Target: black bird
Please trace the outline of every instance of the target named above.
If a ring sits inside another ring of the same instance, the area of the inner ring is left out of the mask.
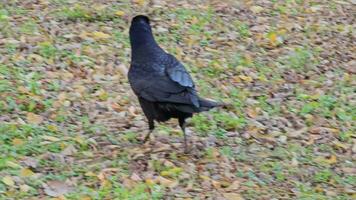
[[[132,19],[130,30],[131,56],[131,65],[128,74],[129,82],[134,92],[137,96],[144,113],[148,120],[149,132],[143,141],[146,142],[154,128],[154,121],[163,122],[173,118],[178,118],[180,126],[184,134],[184,147],[186,153],[187,151],[187,139],[185,131],[186,122],[186,118],[192,117],[194,113],[205,111],[218,106],[222,106],[222,104],[201,98],[198,95],[193,80],[183,65],[172,55],[165,52],[156,42],[153,36],[149,18],[143,15],[138,15]]]

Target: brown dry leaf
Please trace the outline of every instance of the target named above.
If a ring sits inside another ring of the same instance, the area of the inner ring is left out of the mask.
[[[226,191],[232,191],[236,190],[240,188],[240,181],[235,180],[227,189],[226,187]]]
[[[348,71],[348,72],[352,74],[356,74],[356,69],[355,65],[356,67],[356,61],[354,60],[352,60],[347,63],[346,64],[344,67],[344,69]]]
[[[27,113],[27,121],[32,124],[36,124],[37,125],[43,122],[43,117],[39,115],[32,113]]]
[[[159,183],[163,186],[167,187],[172,188],[176,187],[178,184],[178,182],[177,181],[168,179],[161,176],[160,176],[157,178]]]
[[[129,178],[121,178],[123,179],[122,182],[123,185],[128,188],[134,188],[137,184],[137,182],[132,180]]]
[[[257,117],[258,113],[256,110],[257,109],[252,108],[248,108],[250,109],[247,109],[247,115],[252,118],[253,118],[253,119]]]
[[[329,132],[333,133],[337,133],[339,132],[338,129],[331,128],[325,127],[313,127],[309,129],[309,132],[313,134],[320,134]]]
[[[223,196],[228,200],[244,200],[244,198],[238,193],[224,193]]]
[[[132,175],[130,177],[131,180],[136,181],[142,181],[141,177],[137,174],[136,173],[132,173]]]
[[[134,106],[130,106],[128,109],[129,113],[133,116],[138,116],[137,111],[137,110]]]
[[[221,182],[213,180],[211,182],[215,189],[220,189],[222,184],[221,183]]]
[[[337,163],[337,157],[335,155],[331,155],[330,158],[326,159],[325,162],[327,162],[329,164],[333,164]]]
[[[62,181],[58,181],[54,180],[55,181],[49,181],[45,184],[44,185],[44,192],[49,196],[54,197],[58,197],[62,195],[66,194],[72,191],[74,189],[66,183]]]
[[[123,76],[127,76],[128,72],[128,71],[127,67],[123,64],[122,63],[118,65],[117,68],[119,71]]]
[[[19,146],[25,143],[24,142],[22,139],[18,138],[14,138],[12,141],[12,144],[15,146]]]
[[[263,7],[259,6],[252,6],[251,5],[250,10],[255,14],[259,13],[263,11]]]

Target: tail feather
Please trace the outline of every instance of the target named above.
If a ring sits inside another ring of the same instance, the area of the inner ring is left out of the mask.
[[[203,111],[207,111],[215,107],[225,107],[226,105],[225,103],[217,102],[211,100],[200,98],[199,99],[200,109],[199,107],[200,112]]]

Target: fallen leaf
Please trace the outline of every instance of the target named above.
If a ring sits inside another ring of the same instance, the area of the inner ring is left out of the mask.
[[[160,176],[157,178],[160,184],[160,185],[171,188],[176,187],[178,184],[178,182],[173,180],[171,180]]]
[[[83,196],[85,197],[80,197],[80,200],[92,200],[92,198],[88,196]]]
[[[58,197],[62,195],[66,194],[72,191],[73,189],[73,188],[69,186],[69,185],[62,181],[58,181],[54,180],[55,181],[49,181],[45,184],[44,185],[44,192],[48,195],[54,197]]]
[[[253,118],[253,119],[257,117],[258,113],[256,110],[257,109],[252,108],[248,108],[247,111],[247,115],[252,118]]]
[[[20,173],[20,176],[25,177],[33,176],[35,173],[31,170],[28,168],[23,168]]]
[[[20,191],[26,193],[31,189],[31,187],[25,184],[21,185],[20,186]]]
[[[133,2],[141,6],[144,5],[145,1],[146,0],[133,0]]]
[[[252,82],[253,80],[251,77],[243,75],[239,75],[238,77],[242,80],[246,82]]]
[[[224,193],[223,196],[228,200],[244,200],[244,198],[238,193]]]
[[[75,145],[67,145],[69,146],[65,147],[61,153],[61,155],[66,156],[71,156],[77,152],[77,149],[73,146]]]
[[[240,188],[240,181],[235,180],[228,188],[225,189],[228,191],[232,191],[236,190]]]
[[[32,124],[37,124],[37,125],[43,122],[43,117],[39,115],[32,113],[27,113],[27,121]]]
[[[12,144],[15,146],[19,146],[23,144],[25,142],[21,139],[19,138],[15,138],[12,140]]]
[[[111,36],[110,35],[99,31],[96,31],[91,34],[91,35],[94,39],[98,40],[102,40],[109,39]]]
[[[21,165],[18,164],[14,162],[8,160],[7,162],[6,160],[6,166],[13,168],[21,168]]]
[[[259,12],[263,11],[263,7],[259,6],[251,6],[250,9],[254,14],[261,13]]]
[[[151,179],[146,179],[145,182],[148,186],[153,186],[155,183],[155,181]]]
[[[276,45],[277,41],[277,34],[273,32],[268,34],[268,38],[270,42],[272,45]]]
[[[215,189],[220,189],[221,187],[221,182],[213,180],[211,182]]]
[[[333,164],[337,163],[337,157],[335,155],[331,155],[330,158],[326,159],[325,161],[329,164]]]
[[[42,135],[42,139],[53,142],[57,142],[61,140],[58,138],[57,137],[44,135],[43,137]]]
[[[117,68],[120,73],[124,76],[127,76],[128,72],[128,71],[127,67],[123,64],[122,63],[118,65]]]
[[[137,174],[135,173],[134,173],[130,176],[131,180],[136,181],[142,181],[141,177]]]
[[[2,178],[2,182],[8,186],[9,186],[13,187],[15,184],[15,183],[12,177],[10,176],[6,176]]]
[[[120,16],[120,17],[124,15],[126,13],[123,11],[117,11],[116,10],[115,15]]]

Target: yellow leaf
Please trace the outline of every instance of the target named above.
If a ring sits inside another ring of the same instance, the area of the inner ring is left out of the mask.
[[[148,186],[152,186],[156,183],[151,179],[146,179],[145,182]]]
[[[96,174],[90,171],[88,172],[87,173],[86,171],[85,176],[93,177],[96,177]]]
[[[20,173],[21,176],[24,177],[28,177],[34,175],[35,173],[31,170],[27,168],[23,168]]]
[[[178,184],[178,182],[173,180],[167,179],[163,177],[159,176],[158,178],[160,185],[167,187],[168,187],[172,188],[177,186]]]
[[[18,91],[22,93],[27,94],[29,93],[29,90],[25,87],[23,86],[19,86],[17,89]]]
[[[12,144],[15,146],[19,146],[23,144],[25,142],[23,140],[18,138],[14,138],[12,141]]]
[[[204,180],[210,180],[210,178],[209,177],[204,175],[201,175],[198,177]]]
[[[239,75],[238,77],[242,80],[246,82],[252,82],[253,80],[251,77],[243,75]]]
[[[100,90],[98,94],[99,99],[102,101],[106,101],[108,99],[109,95],[105,90]]]
[[[224,193],[223,196],[228,200],[244,200],[244,199],[240,194],[236,193]]]
[[[101,183],[100,183],[102,188],[109,189],[113,186],[112,185],[110,181],[105,179],[106,180],[101,181]]]
[[[39,115],[32,113],[28,113],[27,116],[27,121],[32,124],[39,124],[43,122],[43,117]]]
[[[120,17],[124,15],[126,13],[122,11],[118,11],[114,13],[116,14],[114,15],[120,16]]]
[[[180,174],[183,170],[184,169],[177,167],[173,167],[175,168],[172,168],[168,170],[162,171],[161,174],[160,172],[161,176],[174,176]]]
[[[56,142],[60,141],[60,139],[56,137],[52,136],[45,136],[47,135],[41,137],[45,140],[47,140],[52,142]]]
[[[21,185],[20,186],[20,191],[25,193],[29,191],[31,188],[31,187],[25,184]]]
[[[9,167],[14,168],[21,168],[21,165],[18,164],[14,162],[10,161],[6,161],[6,165]]]
[[[259,12],[263,11],[263,8],[260,6],[251,6],[250,9],[254,14],[261,13]]]
[[[277,34],[275,33],[271,33],[267,35],[269,36],[268,37],[269,39],[271,44],[274,45],[276,44],[277,40]]]
[[[85,140],[80,136],[79,135],[75,137],[74,140],[75,141],[80,144],[82,145],[85,144]]]
[[[94,39],[101,40],[109,39],[111,36],[108,34],[102,32],[96,31],[91,34]]]
[[[81,197],[80,200],[92,200],[92,198],[88,196],[83,196],[85,197]]]
[[[146,0],[134,0],[134,4],[135,3],[141,6],[144,5],[145,1]]]
[[[10,186],[14,186],[15,184],[15,183],[11,176],[6,176],[2,178],[2,182],[7,185]]]
[[[56,125],[49,125],[47,126],[48,130],[49,130],[53,132],[59,131],[58,130],[58,129]]]

